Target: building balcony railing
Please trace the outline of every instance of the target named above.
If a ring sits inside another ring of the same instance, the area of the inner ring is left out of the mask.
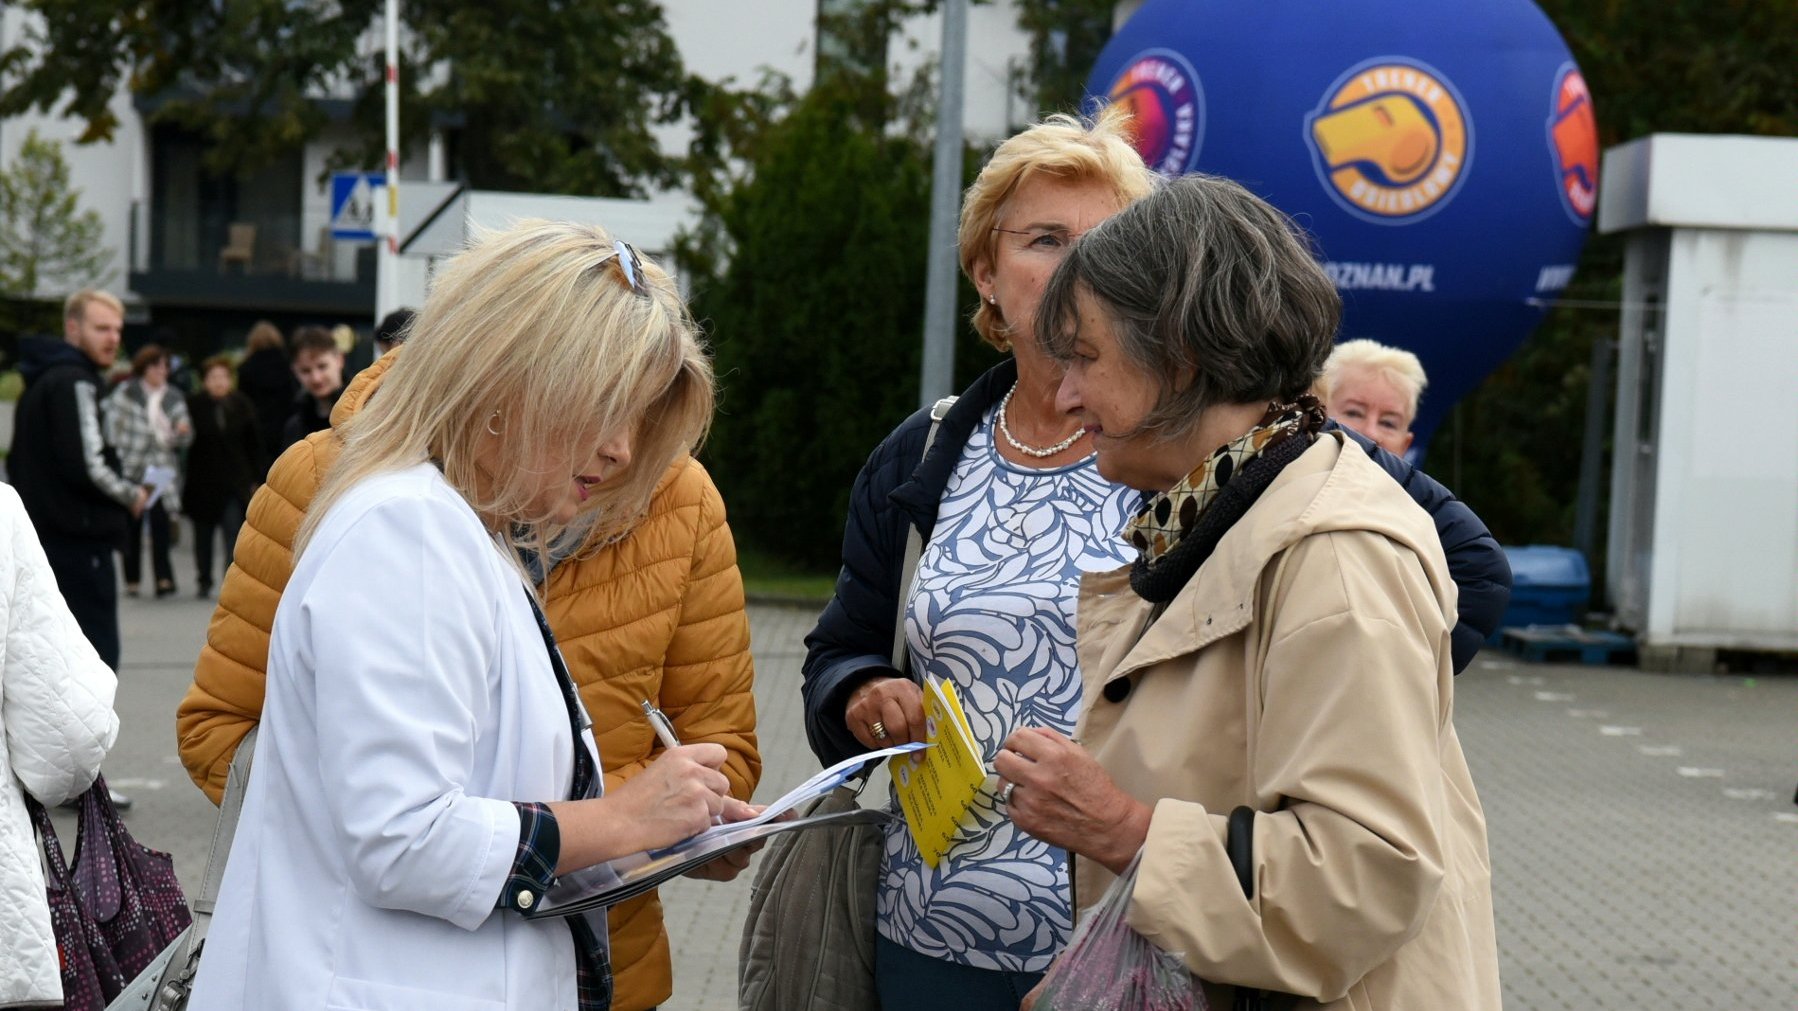
[[[373,311],[375,283],[375,250],[372,243],[334,240],[327,225],[302,230],[300,215],[264,215],[243,220],[212,220],[151,212],[149,242],[132,244],[134,253],[142,250],[146,255],[133,257],[130,287],[150,303],[253,310],[282,310],[364,314]]]

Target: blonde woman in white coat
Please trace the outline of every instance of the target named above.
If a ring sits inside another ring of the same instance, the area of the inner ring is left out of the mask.
[[[610,982],[604,914],[535,920],[522,916],[559,874],[678,840],[755,810],[729,797],[718,744],[669,748],[647,769],[601,797],[600,755],[537,612],[528,559],[595,524],[628,523],[646,504],[662,471],[699,440],[712,411],[711,370],[669,276],[594,227],[530,221],[481,240],[441,269],[407,346],[373,399],[344,427],[344,451],[315,498],[297,535],[297,564],[275,617],[258,751],[191,1008],[583,1011],[608,1007]]]
[[[24,800],[25,792],[48,807],[82,794],[94,781],[119,729],[113,706],[116,678],[86,639],[63,600],[35,532],[13,487],[0,483],[0,641],[0,796],[0,1007],[61,1005],[63,997],[58,956],[48,907],[40,852]]]

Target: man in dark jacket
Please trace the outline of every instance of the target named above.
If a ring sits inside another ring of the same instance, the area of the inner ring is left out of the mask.
[[[88,288],[71,296],[65,304],[65,340],[32,338],[21,341],[19,370],[26,386],[16,406],[13,439],[7,463],[8,472],[37,531],[60,589],[82,630],[104,661],[116,671],[121,657],[114,555],[130,523],[141,514],[150,492],[122,476],[116,454],[103,443],[99,406],[104,370],[113,363],[119,346],[123,321],[123,305],[109,293]]]

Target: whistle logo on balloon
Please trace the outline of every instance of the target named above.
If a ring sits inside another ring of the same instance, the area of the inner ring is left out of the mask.
[[[1464,101],[1444,76],[1422,63],[1402,57],[1382,57],[1359,64],[1337,79],[1326,91],[1318,107],[1306,118],[1305,135],[1320,182],[1341,207],[1361,219],[1380,224],[1409,224],[1435,213],[1449,202],[1466,175],[1472,152],[1472,130]]]
[[[1204,97],[1197,73],[1183,56],[1170,50],[1150,49],[1128,61],[1109,89],[1111,103],[1123,106],[1130,114],[1135,148],[1149,167],[1171,178],[1191,171],[1197,162],[1204,135]]]
[[[1589,224],[1596,205],[1599,162],[1596,122],[1590,95],[1582,74],[1572,63],[1563,66],[1557,75],[1548,123],[1548,140],[1558,173],[1558,184],[1564,208],[1575,225],[1583,228]]]

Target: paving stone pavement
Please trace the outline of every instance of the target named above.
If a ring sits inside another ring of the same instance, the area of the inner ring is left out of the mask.
[[[1507,1008],[1798,1008],[1798,806],[1798,678],[1649,674],[1625,668],[1529,665],[1486,655],[1457,681],[1457,723],[1488,818]]]
[[[1488,651],[1459,680],[1456,719],[1490,823],[1506,1008],[1716,1008],[1752,1011],[1798,1008],[1798,747],[1798,678],[1646,674],[1629,669],[1525,664]],[[188,682],[213,604],[192,598],[190,548],[184,539],[175,560],[183,598],[123,601],[124,661],[118,698],[123,730],[106,772],[138,802],[126,820],[141,842],[173,853],[180,878],[192,888],[204,867],[215,810],[188,782],[174,750],[173,712]],[[663,889],[677,977],[669,1011],[726,1011],[735,1007],[737,944],[749,897],[747,876],[727,884],[681,880]],[[805,742],[798,691],[803,636],[815,617],[811,609],[756,605],[751,611],[764,774],[759,799],[777,795],[817,768]],[[67,845],[75,838],[67,818],[59,815]]]
[[[1526,664],[1489,649],[1457,681],[1457,725],[1489,820],[1505,1006],[1516,1011],[1563,1009],[1724,1008],[1763,1011],[1798,1008],[1798,767],[1798,676],[1756,678],[1646,674],[1630,669]],[[675,994],[666,1007],[683,1011],[731,1011],[735,1008],[736,952],[749,897],[747,885],[682,881],[662,890],[675,954]],[[756,606],[751,610],[764,773],[759,800],[774,796],[815,770],[799,710],[799,667],[814,611]]]

